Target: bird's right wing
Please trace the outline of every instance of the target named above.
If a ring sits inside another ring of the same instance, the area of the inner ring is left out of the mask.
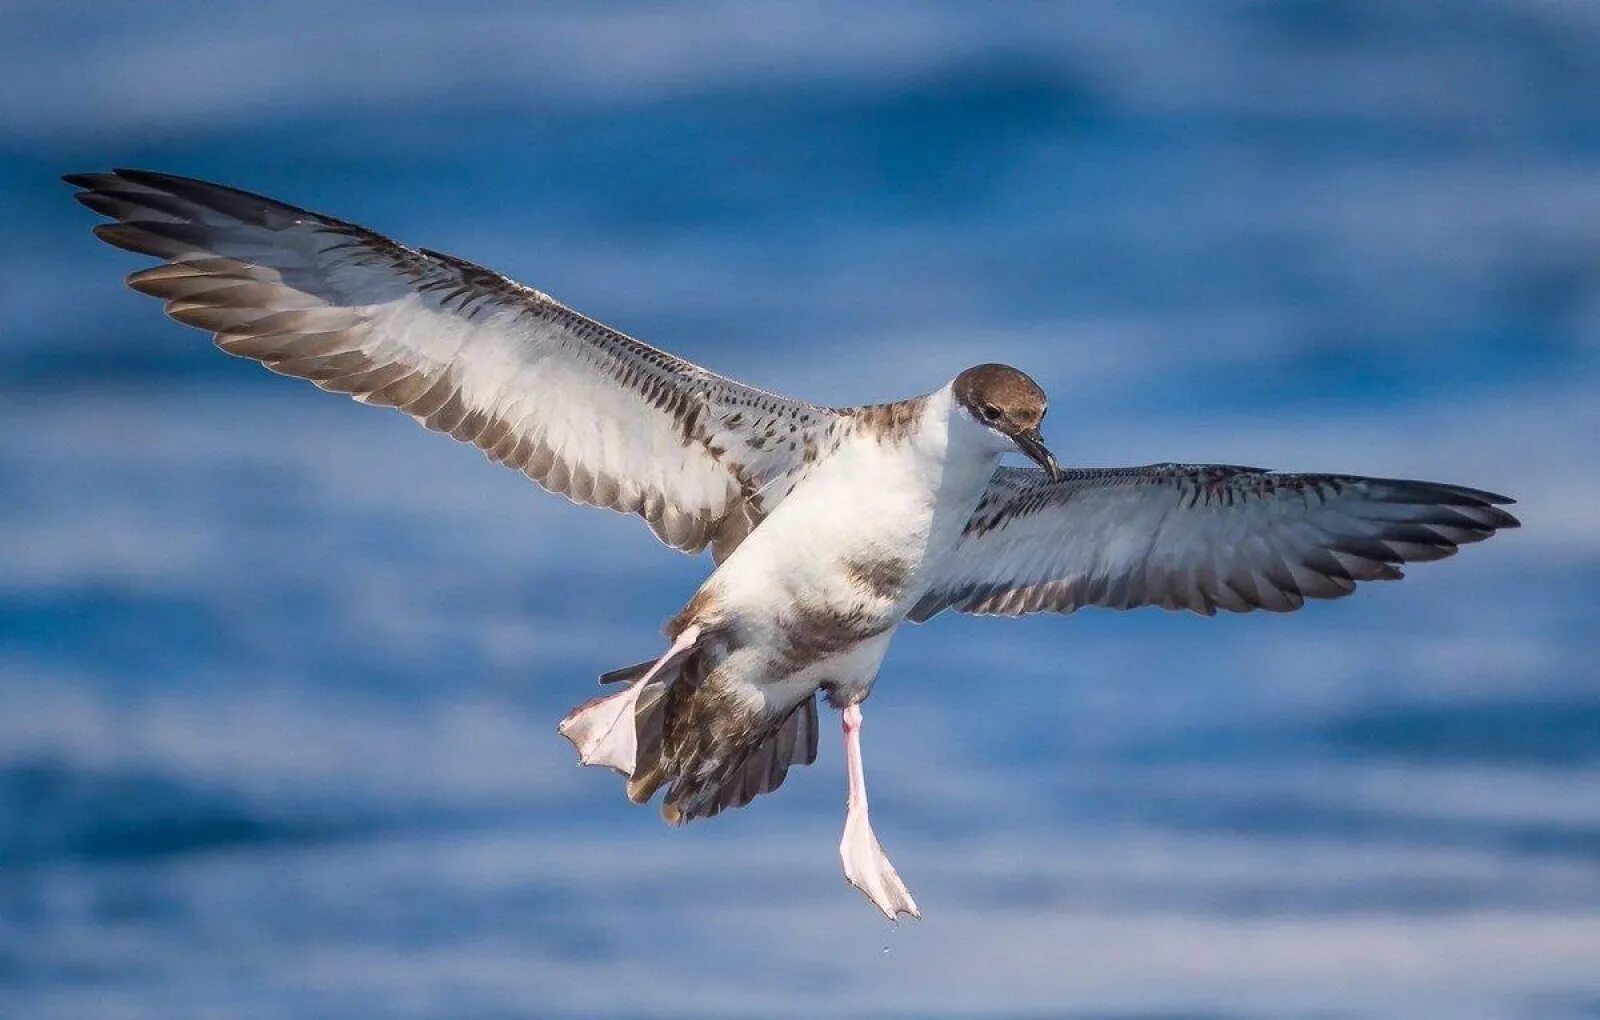
[[[999,468],[967,525],[956,551],[909,616],[920,623],[946,608],[977,614],[1065,613],[1090,605],[1123,609],[1149,605],[1200,612],[1298,609],[1306,598],[1332,598],[1351,593],[1358,581],[1400,578],[1399,563],[1439,559],[1519,522],[1497,505],[1513,502],[1506,497],[1461,486],[1342,475],[1286,474],[1222,465],[1156,464],[1148,467],[1070,470],[1055,482],[1039,469]]]
[[[165,260],[128,278],[133,289],[163,299],[172,318],[213,333],[219,348],[370,404],[399,408],[430,429],[448,433],[576,502],[638,514],[664,543],[691,553],[711,545],[720,560],[785,496],[813,460],[839,413],[743,385],[632,339],[488,269],[441,253],[407,247],[355,225],[217,184],[145,171],[69,175],[79,202],[115,221],[94,230],[107,243]]]

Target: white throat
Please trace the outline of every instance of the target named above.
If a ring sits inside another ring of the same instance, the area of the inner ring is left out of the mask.
[[[938,420],[938,430],[945,435],[950,455],[959,456],[966,455],[990,459],[1015,449],[1013,441],[977,419],[954,396],[952,382],[929,396],[927,412],[930,417]]]

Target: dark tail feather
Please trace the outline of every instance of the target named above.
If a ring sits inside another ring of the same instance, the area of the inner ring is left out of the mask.
[[[796,706],[783,720],[746,752],[706,772],[701,762],[685,763],[680,776],[674,781],[662,806],[663,819],[674,825],[695,819],[712,817],[726,809],[746,806],[759,794],[773,792],[781,786],[791,765],[810,765],[817,757],[819,728],[815,696]],[[658,765],[649,791],[652,795],[664,782]],[[641,803],[648,798],[635,799]]]
[[[768,723],[762,711],[745,709],[710,680],[715,664],[705,648],[697,646],[666,662],[647,684],[638,683],[658,660],[650,660],[602,674],[600,684],[626,683],[624,691],[598,697],[578,707],[564,719],[559,730],[576,745],[581,763],[609,766],[626,775],[626,794],[634,803],[645,804],[666,786],[662,815],[671,824],[715,815],[726,809],[745,806],[757,796],[780,788],[792,764],[811,765],[817,757],[819,729],[815,695],[808,697],[775,723]]]
[[[633,803],[640,804],[647,803],[667,778],[663,772],[661,763],[664,729],[667,685],[651,682],[641,693],[635,709],[635,721],[637,748],[635,769],[626,786],[626,794]]]
[[[632,682],[642,677],[655,663],[655,658],[602,674],[598,679],[598,683],[602,686],[622,682]]]

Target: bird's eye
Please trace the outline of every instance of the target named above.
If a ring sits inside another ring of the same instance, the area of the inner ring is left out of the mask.
[[[984,420],[991,422],[996,421],[1000,418],[1001,413],[998,408],[993,405],[985,404],[980,409],[980,413]]]

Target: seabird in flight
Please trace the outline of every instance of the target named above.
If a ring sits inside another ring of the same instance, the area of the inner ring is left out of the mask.
[[[670,647],[658,658],[602,676],[622,689],[579,706],[559,724],[584,763],[622,772],[630,800],[643,804],[664,790],[661,812],[673,824],[714,815],[780,787],[791,764],[811,764],[818,750],[817,692],[842,713],[849,796],[840,853],[845,876],[888,917],[921,915],[871,829],[861,750],[862,707],[896,629],[944,611],[1004,615],[1152,605],[1200,612],[1298,609],[1307,599],[1346,596],[1360,581],[1399,579],[1401,563],[1439,559],[1519,522],[1498,506],[1511,499],[1464,486],[1344,475],[1286,474],[1239,466],[1168,464],[1113,469],[1061,468],[1041,437],[1047,396],[1025,373],[999,363],[974,366],[930,394],[854,408],[821,407],[733,381],[617,332],[493,271],[443,253],[404,246],[362,227],[227,187],[149,171],[69,175],[79,202],[114,221],[94,228],[104,242],[163,260],[127,278],[133,289],[162,299],[171,318],[212,333],[219,348],[366,403],[397,408],[576,502],[639,515],[665,544],[691,554],[710,548],[716,569],[664,628]],[[1014,450],[1037,466],[999,465]]]

